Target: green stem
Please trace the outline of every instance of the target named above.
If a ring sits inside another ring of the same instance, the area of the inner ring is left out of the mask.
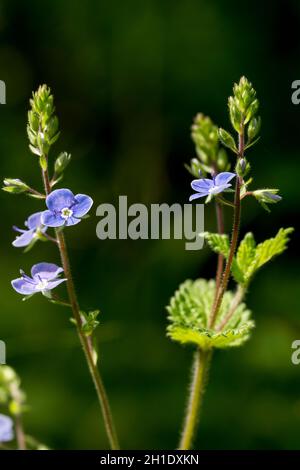
[[[17,445],[19,450],[26,450],[25,434],[24,433],[22,419],[21,414],[17,414],[15,417],[15,426]]]
[[[119,449],[119,445],[106,392],[98,369],[94,361],[94,352],[88,339],[82,331],[82,319],[80,313],[80,308],[77,299],[75,289],[71,272],[68,254],[64,236],[62,231],[56,230],[56,234],[63,267],[67,280],[67,288],[70,302],[74,318],[75,318],[77,331],[86,359],[91,376],[94,383],[103,415],[106,430],[109,440],[111,448],[115,450]]]
[[[221,282],[224,264],[224,256],[221,254],[219,254],[217,263],[216,280],[215,297],[217,297],[219,289]],[[222,235],[224,232],[224,225],[223,210],[221,205],[216,201],[216,209],[217,223],[218,233]]]
[[[90,342],[82,330],[82,320],[74,284],[65,240],[63,232],[57,228],[55,232],[64,271],[67,281],[66,280],[67,285],[68,295],[76,325],[77,333],[87,362],[88,368],[94,384],[103,416],[106,431],[109,441],[111,449],[115,450],[119,449],[119,444],[112,416],[108,399],[100,373],[94,360],[94,352]],[[48,172],[47,170],[42,172],[45,189],[47,196],[51,191],[51,187]]]
[[[192,372],[192,380],[190,390],[190,394],[186,413],[184,421],[184,426],[179,446],[179,450],[189,450],[192,446],[201,407],[210,363],[212,352],[210,351],[203,351],[199,348],[195,353],[195,355]]]

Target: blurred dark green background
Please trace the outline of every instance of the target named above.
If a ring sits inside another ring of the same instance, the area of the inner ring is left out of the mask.
[[[268,215],[252,199],[245,203],[242,231],[253,230],[260,241],[273,235],[280,226],[299,226],[299,146],[300,108],[291,104],[291,82],[300,78],[299,53],[300,4],[296,1],[253,2],[194,0],[97,1],[53,0],[20,2],[7,0],[0,5],[0,77],[7,85],[7,104],[0,106],[0,177],[19,177],[40,189],[41,185],[37,159],[29,152],[25,128],[29,97],[39,84],[48,83],[54,92],[62,133],[51,156],[63,150],[73,153],[73,161],[63,184],[74,191],[91,194],[95,202],[91,219],[66,231],[81,305],[102,309],[98,338],[100,349],[100,363],[123,448],[172,448],[176,446],[186,398],[192,351],[169,341],[165,336],[166,319],[165,306],[179,283],[189,277],[213,276],[216,262],[207,248],[198,252],[186,252],[181,241],[101,241],[96,238],[96,207],[103,202],[117,203],[118,195],[128,195],[129,203],[188,202],[190,178],[182,165],[195,155],[189,132],[192,119],[199,110],[209,115],[220,125],[228,129],[227,99],[234,81],[244,74],[254,83],[260,100],[263,122],[261,142],[249,152],[257,187],[280,187],[284,198]],[[289,251],[257,276],[248,297],[257,325],[252,338],[244,348],[215,354],[196,447],[225,449],[300,448],[300,366],[291,365],[291,342],[300,338],[299,288],[299,247],[295,232]],[[21,226],[28,215],[42,208],[41,202],[1,193],[0,336],[7,344],[8,363],[21,375],[31,408],[25,418],[26,430],[53,448],[64,449],[106,448],[107,444],[93,388],[67,310],[47,303],[40,295],[24,303],[9,285],[21,266],[27,271],[33,263],[43,261],[59,262],[55,248],[47,244],[39,244],[27,256],[11,246],[13,224]],[[214,213],[212,207],[206,209],[206,229],[214,230]],[[228,230],[230,226],[230,213],[226,213]]]

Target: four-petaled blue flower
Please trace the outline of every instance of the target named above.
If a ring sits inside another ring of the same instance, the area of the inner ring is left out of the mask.
[[[221,193],[232,185],[228,183],[237,175],[235,173],[227,172],[222,172],[217,175],[211,179],[206,178],[202,178],[192,181],[191,186],[197,193],[190,196],[189,201],[202,197],[207,196],[212,196]]]
[[[40,292],[44,293],[53,289],[66,280],[58,277],[64,270],[60,267],[51,263],[38,263],[32,267],[31,272],[31,277],[27,276],[21,269],[20,272],[22,277],[16,279],[11,282],[13,288],[19,293],[25,295],[32,295]]]
[[[89,196],[82,194],[78,194],[74,196],[72,192],[68,189],[57,189],[49,194],[46,199],[46,204],[49,210],[43,211],[41,219],[43,225],[51,227],[68,226],[78,224],[83,216],[87,214],[93,204],[93,200]]]
[[[29,245],[32,241],[38,237],[39,233],[44,233],[47,229],[47,227],[43,226],[41,220],[41,216],[42,212],[37,212],[28,217],[24,224],[27,228],[27,230],[23,230],[18,228],[19,227],[14,226],[13,229],[22,234],[19,236],[17,236],[13,243],[12,243],[14,247],[24,247]]]
[[[5,442],[12,441],[10,440],[14,439],[13,426],[13,420],[9,417],[5,415],[1,414],[0,415],[0,442]]]

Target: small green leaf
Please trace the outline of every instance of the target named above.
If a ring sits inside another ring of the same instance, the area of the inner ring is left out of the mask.
[[[224,257],[228,257],[230,247],[229,238],[227,234],[222,234],[206,232],[204,232],[198,235],[204,237],[210,247],[214,252],[218,254],[222,254]]]
[[[100,314],[100,310],[94,310],[96,311],[91,311],[87,313],[83,311],[80,312],[82,316],[83,320],[82,330],[86,336],[88,336],[92,335],[92,334],[99,324],[99,322],[97,319],[98,315]]]

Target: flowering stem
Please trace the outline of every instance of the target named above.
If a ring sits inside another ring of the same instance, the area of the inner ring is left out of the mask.
[[[215,296],[217,296],[221,282],[224,264],[224,257],[221,253],[220,255],[219,253],[218,258],[216,276],[216,285]],[[224,222],[222,206],[216,201],[216,213],[217,221],[218,233],[223,235],[224,231]]]
[[[94,359],[94,352],[91,343],[81,329],[83,325],[78,301],[72,276],[68,254],[64,235],[62,231],[56,228],[56,238],[58,245],[65,275],[67,279],[67,285],[68,295],[76,325],[78,335],[88,366],[97,394],[99,402],[102,412],[106,431],[109,441],[111,449],[115,450],[119,449],[119,445],[106,392],[98,369]],[[45,189],[47,196],[51,191],[51,187],[47,169],[42,171]]]
[[[15,424],[16,438],[19,451],[20,450],[26,450],[26,446],[24,430],[23,429],[22,418],[20,414],[17,414],[15,417]]]
[[[52,242],[57,244],[57,239],[51,236],[46,233],[43,233],[43,236],[48,240]]]
[[[193,441],[199,416],[200,409],[202,404],[203,398],[212,352],[213,351],[204,351],[199,348],[195,353],[195,355],[192,372],[192,379],[188,404],[184,422],[184,426],[179,446],[179,450],[188,450],[191,448]]]
[[[28,191],[28,193],[32,194],[38,197],[38,198],[45,199],[46,196],[38,191],[32,188],[29,188]]]
[[[215,322],[217,317],[218,312],[222,302],[224,294],[227,288],[230,277],[232,264],[237,245],[241,215],[241,207],[240,190],[242,182],[242,178],[237,175],[236,178],[235,192],[234,205],[234,209],[233,228],[230,248],[228,257],[222,280],[217,298],[216,299],[213,306],[209,321],[209,327],[213,328]],[[244,156],[244,129],[243,126],[239,136],[239,147],[238,160]]]
[[[254,196],[253,191],[247,191],[241,196],[241,200],[248,196],[253,196],[253,194]]]
[[[234,203],[231,202],[227,200],[219,194],[218,194],[216,198],[217,201],[232,208],[234,208]]]

